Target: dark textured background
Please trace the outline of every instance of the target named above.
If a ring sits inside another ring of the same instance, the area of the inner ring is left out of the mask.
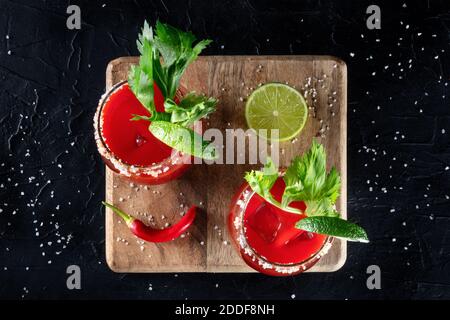
[[[307,299],[414,298],[450,298],[450,169],[450,108],[448,87],[450,64],[449,32],[450,18],[448,1],[376,1],[382,11],[382,29],[373,31],[366,28],[366,8],[373,1],[224,1],[91,1],[75,2],[81,6],[83,29],[71,31],[66,28],[66,11],[69,1],[10,1],[0,0],[0,298],[143,298],[147,299],[256,298]],[[350,243],[347,263],[339,272],[327,274],[307,274],[290,278],[272,278],[261,275],[227,274],[113,274],[105,264],[104,217],[100,202],[104,195],[104,167],[94,145],[92,119],[97,102],[104,89],[106,64],[115,57],[137,54],[135,39],[145,17],[154,23],[157,17],[178,27],[191,30],[200,38],[209,37],[215,41],[205,54],[330,54],[342,58],[348,64],[348,166],[348,215],[367,229],[372,242],[368,245]],[[66,266],[78,264],[82,271],[82,291],[66,290]],[[366,286],[366,267],[373,264],[379,265],[382,272],[382,289],[370,291]]]

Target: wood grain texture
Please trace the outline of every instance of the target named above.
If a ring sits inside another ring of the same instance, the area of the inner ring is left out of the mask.
[[[179,219],[181,211],[193,204],[198,205],[204,209],[187,235],[172,242],[159,244],[144,243],[132,235],[123,223],[107,209],[106,214],[106,252],[108,265],[115,272],[253,272],[244,263],[231,243],[226,224],[231,198],[243,181],[244,172],[262,165],[217,164],[213,165],[195,165],[181,178],[163,185],[146,187],[135,185],[106,168],[106,199],[131,214],[137,214],[140,219],[147,219],[152,215],[154,224],[160,226]],[[295,87],[303,93],[307,91],[306,99],[310,107],[308,120],[301,134],[293,141],[281,143],[280,164],[286,167],[294,156],[304,152],[310,145],[314,136],[326,147],[328,158],[327,167],[335,166],[341,174],[342,182],[341,195],[336,206],[343,217],[347,217],[346,207],[347,193],[346,165],[347,117],[347,72],[345,62],[330,56],[210,56],[200,58],[190,66],[182,80],[182,85],[189,90],[194,90],[219,99],[218,109],[206,123],[206,127],[217,128],[223,132],[227,129],[246,128],[244,115],[245,99],[259,84],[269,82],[283,82]],[[336,239],[330,251],[309,272],[330,272],[338,270],[346,261],[346,242]],[[125,57],[111,61],[106,71],[106,89],[125,79],[130,65],[137,62],[137,57]]]

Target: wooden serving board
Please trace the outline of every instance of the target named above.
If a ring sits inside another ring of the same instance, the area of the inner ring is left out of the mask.
[[[193,165],[182,178],[162,185],[150,186],[134,185],[106,168],[106,200],[147,222],[151,214],[157,227],[178,220],[182,211],[194,203],[203,209],[185,237],[161,244],[145,243],[136,238],[110,209],[106,209],[106,256],[109,267],[116,272],[253,272],[252,268],[247,267],[231,243],[226,224],[231,198],[242,183],[244,172],[262,165],[209,165]],[[203,56],[191,65],[182,80],[182,85],[189,90],[194,90],[219,99],[218,109],[207,122],[207,127],[218,128],[223,132],[231,128],[247,128],[244,116],[245,99],[259,84],[269,82],[283,82],[295,87],[303,93],[307,91],[306,97],[309,107],[309,116],[305,127],[297,139],[280,144],[280,166],[287,166],[293,157],[304,152],[310,145],[313,137],[318,137],[318,141],[325,145],[328,157],[328,167],[335,166],[341,174],[342,182],[341,194],[337,206],[343,217],[346,217],[346,186],[347,74],[345,62],[330,56]],[[338,270],[346,261],[346,241],[335,240],[330,251],[309,272],[330,272]],[[116,83],[126,79],[130,65],[139,61],[135,56],[115,59],[108,64],[106,75],[106,90]]]

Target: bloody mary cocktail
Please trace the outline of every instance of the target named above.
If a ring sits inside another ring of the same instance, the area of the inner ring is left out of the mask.
[[[251,189],[248,183],[244,183],[235,195],[231,205],[228,223],[230,233],[244,261],[252,268],[262,273],[275,276],[284,276],[298,274],[312,267],[330,249],[333,238],[326,235],[309,232],[295,228],[295,223],[306,216],[285,211],[269,203]],[[274,200],[280,201],[285,188],[285,184],[282,178],[278,178],[271,190]],[[306,207],[304,202],[293,202],[290,206],[304,211]]]
[[[134,114],[149,116],[149,112],[136,97],[129,87],[128,82],[121,82],[112,88],[100,101],[94,120],[95,136],[98,149],[103,159],[110,169],[127,177],[135,182],[147,184],[160,184],[179,177],[189,166],[191,156],[183,154],[173,149],[154,137],[148,129],[150,122],[145,120],[130,121]],[[164,111],[163,97],[158,87],[154,85],[154,100],[156,109],[159,113]],[[177,95],[181,96],[180,90]]]
[[[182,31],[169,25],[157,21],[154,29],[145,21],[136,43],[140,55],[138,63],[129,67],[128,80],[116,85],[101,99],[94,118],[95,136],[98,149],[107,166],[114,171],[139,183],[150,184],[160,184],[178,177],[191,165],[192,156],[210,160],[218,158],[213,144],[203,139],[201,126],[203,118],[214,111],[217,103],[215,98],[191,92],[182,95],[180,87],[181,78],[187,68],[211,41],[207,39],[196,42],[196,38],[192,33]]]

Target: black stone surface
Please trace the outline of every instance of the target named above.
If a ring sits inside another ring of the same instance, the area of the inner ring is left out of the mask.
[[[120,298],[159,299],[235,298],[318,299],[399,299],[450,298],[450,173],[449,32],[450,18],[448,1],[375,1],[381,8],[381,30],[367,30],[365,10],[373,1],[225,1],[91,1],[69,2],[81,6],[82,30],[67,30],[66,23],[68,1],[10,1],[0,0],[0,298]],[[137,33],[145,18],[154,23],[157,18],[193,32],[200,38],[208,37],[215,41],[205,54],[330,54],[342,58],[348,64],[348,206],[349,216],[367,229],[372,242],[368,245],[350,243],[347,263],[339,272],[326,274],[305,274],[297,277],[271,278],[256,274],[113,274],[105,264],[104,215],[99,201],[104,198],[104,166],[94,146],[92,119],[97,102],[104,89],[106,64],[113,58],[137,54],[135,43]],[[72,264],[80,265],[82,275],[82,290],[66,289],[66,267]],[[368,290],[366,268],[375,264],[381,267],[382,290]]]

